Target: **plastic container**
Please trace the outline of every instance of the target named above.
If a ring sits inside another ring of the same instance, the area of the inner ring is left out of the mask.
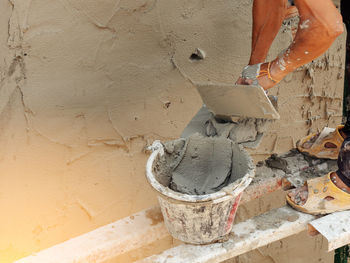
[[[146,171],[147,180],[158,193],[158,199],[167,229],[173,237],[187,243],[196,244],[208,244],[220,240],[230,233],[243,190],[250,184],[255,173],[255,169],[251,157],[242,147],[237,144],[234,145],[235,149],[235,155],[239,154],[240,158],[234,158],[233,163],[233,167],[235,167],[236,180],[217,192],[205,195],[189,195],[176,192],[161,184],[157,181],[154,172],[153,165],[158,154],[164,154],[163,146],[159,141],[155,141],[151,147],[152,153],[147,162]]]

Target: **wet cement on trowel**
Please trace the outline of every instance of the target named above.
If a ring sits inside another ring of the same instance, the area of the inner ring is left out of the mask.
[[[234,146],[232,141],[226,138],[220,137],[211,138],[202,136],[198,134],[194,134],[186,139],[179,139],[174,141],[168,142],[164,144],[165,152],[163,156],[159,157],[154,168],[156,176],[159,182],[175,191],[186,194],[197,195],[210,194],[218,191],[229,183],[234,176],[232,166],[233,158],[243,158],[238,155],[234,154]]]
[[[220,119],[213,116],[205,123],[206,129],[206,136],[215,136],[228,138],[237,143],[243,143],[252,142],[256,141],[259,137],[261,135],[267,130],[269,126],[273,121],[268,119],[243,118],[240,118],[234,121],[225,121]]]
[[[245,147],[256,148],[259,144],[265,131],[266,132],[270,125],[274,120],[267,119],[251,118],[240,117],[238,118],[223,119],[218,116],[214,116],[214,114],[209,111],[205,105],[198,111],[198,112],[184,130],[180,137],[186,138],[195,133],[199,133],[203,136],[214,137],[222,137],[230,139],[235,142],[244,146]]]

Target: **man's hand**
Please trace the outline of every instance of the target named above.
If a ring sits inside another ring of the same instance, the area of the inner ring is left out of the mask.
[[[279,81],[274,81],[270,75],[269,63],[264,63],[260,65],[258,69],[257,76],[252,76],[249,78],[246,76],[250,76],[251,73],[246,75],[245,70],[249,70],[248,67],[253,67],[257,65],[252,65],[248,66],[243,70],[242,75],[236,82],[237,85],[258,85],[262,87],[265,90],[269,89],[276,85]]]
[[[239,77],[235,84],[240,85],[252,85],[253,81],[253,80],[241,77]]]

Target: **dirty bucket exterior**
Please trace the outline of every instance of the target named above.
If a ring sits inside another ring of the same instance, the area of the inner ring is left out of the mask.
[[[255,172],[254,166],[251,157],[242,149],[242,154],[246,155],[246,160],[248,164],[249,168],[246,173],[234,186],[231,190],[225,188],[215,193],[204,195],[189,195],[176,192],[160,184],[156,179],[153,173],[153,164],[158,154],[163,154],[164,150],[162,144],[157,141],[152,145],[153,151],[147,162],[146,173],[147,179],[151,185],[158,192],[158,198],[165,224],[168,230],[173,237],[187,243],[196,244],[208,244],[220,240],[230,233],[238,206],[244,189],[248,186],[254,176]]]
[[[205,244],[214,242],[219,240],[230,233],[236,212],[241,197],[241,193],[237,197],[227,198],[223,198],[216,201],[212,201],[200,203],[180,203],[165,197],[159,196],[158,197],[159,202],[166,226],[172,236],[184,242],[195,244]]]

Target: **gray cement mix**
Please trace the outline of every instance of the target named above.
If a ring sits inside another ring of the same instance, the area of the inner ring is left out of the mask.
[[[195,194],[199,195],[212,193],[217,191],[226,185],[230,177],[232,168],[232,159],[233,155],[232,150],[232,144],[228,139],[222,138],[204,138],[198,135],[190,137],[187,144],[187,148],[181,161],[172,174],[172,180],[170,186],[170,188],[176,191],[189,194]]]
[[[211,117],[206,123],[206,136],[215,136],[228,138],[237,143],[243,143],[252,142],[256,141],[260,134],[262,134],[266,131],[269,126],[273,121],[268,119],[244,118],[239,118],[234,122],[232,121],[228,122],[224,122],[213,117]]]
[[[205,105],[197,114],[186,128],[182,135],[184,138],[164,143],[165,155],[157,161],[156,168],[156,176],[159,182],[175,191],[186,194],[198,195],[214,193],[227,185],[241,173],[241,169],[232,166],[242,161],[236,144],[242,144],[259,142],[263,134],[273,121],[267,119],[245,118],[238,118],[234,121],[226,121],[215,118],[213,114],[206,110]]]
[[[229,139],[222,137],[204,137],[199,134],[194,134],[187,138],[164,143],[165,152],[163,156],[158,157],[154,168],[157,180],[165,186],[169,187],[173,190],[181,193],[195,195],[200,195],[213,193],[218,191],[232,182],[244,176],[244,166],[247,166],[244,159],[246,156],[238,152],[239,146]],[[240,168],[238,163],[243,163]]]
[[[199,133],[203,136],[214,137],[223,137],[231,139],[231,140],[248,148],[256,148],[259,144],[263,136],[263,134],[274,121],[268,119],[246,118],[238,118],[234,120],[227,121],[215,118],[214,114],[209,111],[205,105],[204,105],[193,118],[184,130],[180,137],[186,138],[195,133]]]

